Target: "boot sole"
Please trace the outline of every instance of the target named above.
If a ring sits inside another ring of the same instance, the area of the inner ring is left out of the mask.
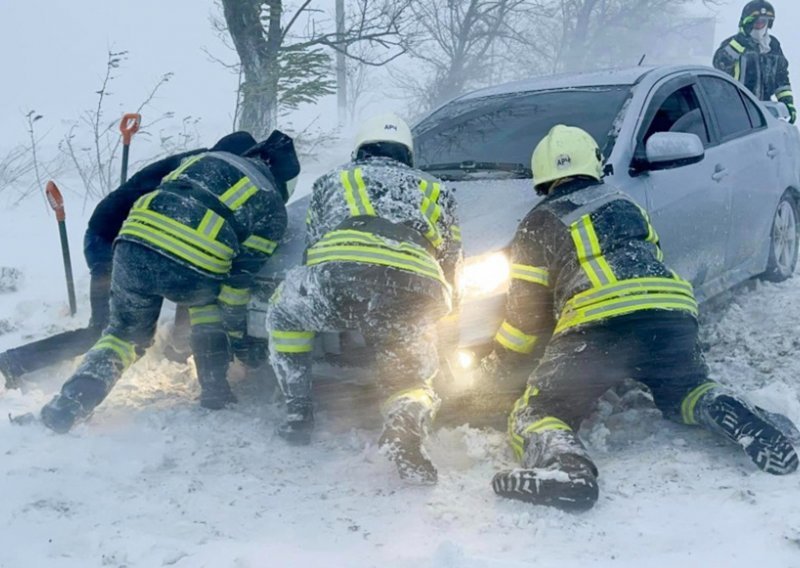
[[[506,498],[522,501],[536,505],[551,506],[567,512],[582,512],[590,510],[598,500],[599,494],[599,488],[596,479],[572,476],[564,472],[532,469],[519,469],[497,473],[493,478],[492,485],[496,494]]]

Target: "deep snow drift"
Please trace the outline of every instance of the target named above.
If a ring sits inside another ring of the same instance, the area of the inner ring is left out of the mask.
[[[568,567],[800,567],[800,476],[777,478],[758,472],[740,451],[699,430],[670,424],[646,412],[616,416],[586,432],[600,470],[601,498],[595,509],[579,516],[498,499],[488,484],[494,471],[513,464],[502,432],[461,427],[439,430],[429,447],[441,473],[435,488],[405,488],[391,465],[376,451],[376,430],[354,428],[321,409],[318,438],[310,448],[289,448],[272,433],[279,417],[259,380],[239,376],[233,385],[241,401],[236,408],[212,414],[197,407],[198,387],[189,366],[162,361],[159,344],[124,377],[90,422],[61,437],[37,425],[21,427],[0,420],[0,567],[158,567],[375,566],[471,568],[507,566]],[[702,333],[714,377],[748,395],[753,400],[800,422],[796,324],[800,314],[800,277],[781,285],[765,285],[733,295],[728,306],[713,310]],[[0,289],[0,350],[62,328],[75,327],[87,319],[86,276],[78,248],[83,222],[69,218],[81,311],[74,321],[66,316],[64,284],[53,218],[44,216],[42,202],[0,211],[0,266],[15,267],[23,273],[15,291]],[[0,391],[0,416],[38,410],[75,367],[72,362],[36,375],[37,384],[20,391]]]

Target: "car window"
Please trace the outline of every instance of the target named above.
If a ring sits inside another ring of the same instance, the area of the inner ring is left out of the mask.
[[[630,93],[630,86],[593,87],[554,91],[514,93],[452,102],[425,118],[414,128],[415,140],[415,159],[421,168],[431,165],[470,162],[530,164],[530,156],[536,144],[558,123],[582,128],[591,134],[606,152],[610,151],[609,142],[615,139],[615,120]]]
[[[696,134],[707,147],[711,143],[706,119],[701,108],[698,97],[692,85],[687,85],[668,96],[655,113],[644,137],[644,143],[654,134],[660,132],[679,132]]]
[[[752,129],[750,117],[737,87],[733,84],[721,78],[709,76],[700,76],[700,82],[710,101],[713,101],[713,111],[716,116],[721,138],[724,140],[745,134]]]
[[[747,96],[740,93],[741,97],[744,102],[750,119],[751,127],[755,129],[763,127],[766,125],[766,121],[761,111],[755,103]]]

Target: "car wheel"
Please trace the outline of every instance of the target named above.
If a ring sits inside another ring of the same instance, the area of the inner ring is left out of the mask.
[[[770,251],[767,269],[762,276],[763,279],[774,282],[784,281],[792,276],[798,261],[798,238],[800,234],[798,230],[798,208],[795,199],[787,192],[782,197],[776,210],[770,235]]]

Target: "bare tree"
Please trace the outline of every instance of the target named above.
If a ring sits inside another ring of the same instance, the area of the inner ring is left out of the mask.
[[[344,32],[338,34],[329,15],[312,0],[302,0],[297,7],[289,10],[285,0],[222,0],[225,24],[218,24],[218,29],[227,29],[239,58],[243,74],[239,127],[258,137],[264,136],[278,124],[279,108],[292,109],[334,92],[335,82],[331,77],[332,59],[331,52],[340,52],[354,58],[348,47],[365,41],[372,46],[370,57],[362,61],[371,65],[382,65],[401,55],[405,50],[399,33],[403,16],[410,0],[352,0],[348,8],[348,17]]]
[[[417,61],[419,71],[412,76],[394,73],[400,88],[411,94],[418,108],[429,109],[470,88],[491,80],[499,64],[507,58],[503,46],[509,42],[516,42],[520,34],[517,26],[529,4],[528,0],[418,0],[412,4],[414,27],[408,35],[409,55]]]

